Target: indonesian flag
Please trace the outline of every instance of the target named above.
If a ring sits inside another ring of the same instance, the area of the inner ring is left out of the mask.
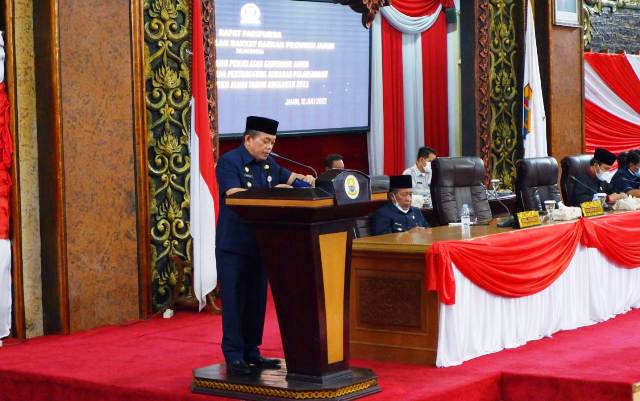
[[[191,112],[190,152],[191,156],[190,185],[190,230],[193,241],[193,285],[195,295],[199,302],[200,311],[206,304],[206,295],[216,287],[217,278],[215,252],[215,228],[218,205],[217,185],[213,157],[213,149],[210,137],[206,85],[202,22],[200,1],[193,1],[192,58],[192,89]]]
[[[547,147],[546,120],[541,84],[534,20],[530,0],[527,0],[527,18],[525,40],[525,60],[523,90],[523,121],[522,130],[524,146],[524,158],[543,157],[548,156]]]

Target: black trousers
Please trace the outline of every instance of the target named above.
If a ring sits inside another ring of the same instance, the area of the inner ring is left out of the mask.
[[[266,303],[267,283],[267,277],[262,265],[258,251],[251,255],[244,255],[216,249],[217,270],[221,288],[223,331],[222,348],[226,361],[255,357],[259,355],[258,347],[262,342]]]

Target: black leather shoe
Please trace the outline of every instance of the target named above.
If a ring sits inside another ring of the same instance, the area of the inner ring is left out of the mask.
[[[251,375],[252,371],[249,365],[243,360],[235,360],[227,362],[227,372],[232,375],[237,376],[246,376]]]
[[[245,358],[246,362],[251,366],[258,368],[269,369],[279,369],[281,366],[281,361],[278,359],[265,358],[260,356],[253,358]]]

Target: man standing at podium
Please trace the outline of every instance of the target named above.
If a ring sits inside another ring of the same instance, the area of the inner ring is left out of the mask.
[[[237,192],[255,188],[289,187],[297,179],[313,185],[314,177],[294,173],[278,165],[270,155],[276,140],[278,121],[262,117],[251,116],[246,119],[246,128],[242,144],[237,148],[222,155],[217,163],[216,172],[219,189],[220,209],[216,229],[216,256],[218,275],[221,287],[223,330],[222,348],[227,365],[228,372],[235,375],[251,375],[251,368],[279,368],[279,360],[263,358],[258,348],[262,341],[267,289],[267,278],[261,262],[257,241],[253,229],[224,204],[225,197]]]

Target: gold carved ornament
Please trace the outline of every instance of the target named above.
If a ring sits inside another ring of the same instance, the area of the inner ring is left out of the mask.
[[[152,260],[152,305],[154,310],[163,309],[177,294],[190,294],[192,272],[190,267],[185,268],[183,280],[179,280],[174,260],[178,258],[188,262],[186,266],[191,266],[191,237],[189,231],[189,176],[190,161],[188,149],[191,93],[190,80],[190,4],[185,0],[144,0],[145,74],[145,99],[147,114],[148,168],[150,187],[151,250]]]
[[[335,390],[297,391],[274,388],[239,384],[202,379],[197,379],[193,382],[196,388],[206,388],[239,393],[298,400],[311,399],[315,400],[322,399],[333,399],[362,391],[377,385],[377,379],[372,379]]]
[[[513,188],[516,173],[516,162],[519,156],[518,141],[518,132],[516,123],[519,98],[517,87],[516,64],[517,50],[516,41],[515,14],[516,4],[515,0],[490,0],[489,4],[490,16],[489,39],[489,48],[491,60],[490,77],[491,119],[490,125],[491,139],[491,158],[492,176],[500,179],[504,187]]]

